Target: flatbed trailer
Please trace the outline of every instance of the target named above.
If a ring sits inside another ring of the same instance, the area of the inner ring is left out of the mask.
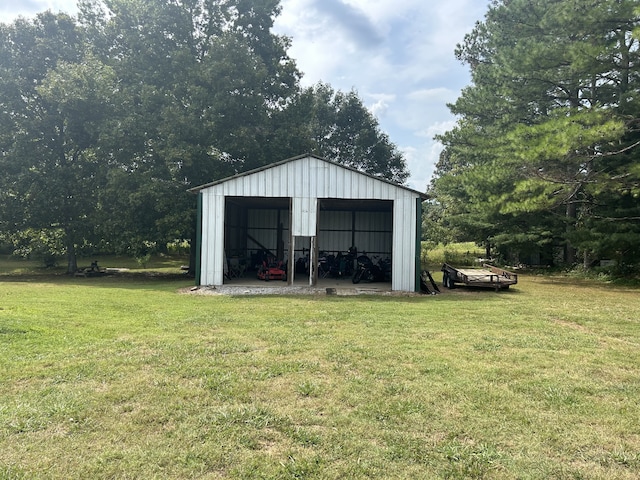
[[[503,289],[507,289],[512,285],[517,284],[517,274],[504,270],[494,266],[485,264],[482,268],[457,268],[445,263],[442,267],[443,277],[443,285],[450,289],[455,288],[457,283],[468,286],[493,288],[497,291]]]

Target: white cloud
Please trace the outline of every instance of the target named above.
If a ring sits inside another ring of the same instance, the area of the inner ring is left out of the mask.
[[[19,16],[24,16],[28,17],[47,10],[51,10],[55,13],[62,11],[74,15],[78,12],[75,0],[20,0],[19,2],[10,0],[0,0],[0,21],[4,23],[10,23]]]
[[[428,138],[433,139],[435,135],[439,135],[444,133],[452,129],[456,124],[455,120],[447,120],[449,121],[439,122],[429,125],[423,133],[421,136]]]
[[[445,87],[438,87],[434,88],[427,88],[418,90],[411,92],[406,97],[412,101],[424,102],[428,103],[435,102],[442,102],[443,99],[452,99],[450,100],[456,99],[457,93],[450,89]]]
[[[434,141],[428,141],[423,143],[419,143],[413,146],[406,146],[399,149],[404,155],[408,167],[412,174],[408,182],[408,186],[414,190],[425,191],[430,182],[441,153],[443,149],[442,144]]]
[[[410,184],[423,189],[426,185],[443,147],[432,139],[435,134],[442,133],[454,125],[454,119],[445,104],[455,101],[461,89],[469,83],[468,70],[454,58],[454,49],[485,13],[489,1],[467,0],[449,0],[445,2],[427,2],[423,0],[329,0],[325,9],[315,9],[321,0],[283,0],[283,15],[276,23],[278,30],[293,37],[293,48],[290,53],[305,74],[303,84],[312,84],[321,79],[342,90],[356,89],[367,101],[371,112],[378,117],[380,124],[405,155],[411,174]],[[328,19],[339,11],[347,12],[338,26],[334,27]]]
[[[365,98],[372,98],[375,102],[368,107],[369,111],[376,117],[379,119],[384,118],[386,114],[390,107],[396,99],[396,94],[364,94]]]

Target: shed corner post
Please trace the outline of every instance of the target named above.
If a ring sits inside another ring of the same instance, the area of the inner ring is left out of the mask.
[[[419,196],[416,200],[416,241],[415,245],[416,249],[415,254],[415,280],[414,291],[419,293],[420,289],[421,263],[422,231],[422,200]]]
[[[196,229],[195,256],[195,280],[196,286],[201,286],[201,260],[202,238],[202,228],[203,220],[202,216],[203,212],[203,192],[199,191],[197,199],[197,208]]]
[[[295,239],[293,227],[293,200],[290,196],[289,201],[289,222],[288,226],[289,236],[288,257],[287,268],[287,285],[292,287],[295,273]]]

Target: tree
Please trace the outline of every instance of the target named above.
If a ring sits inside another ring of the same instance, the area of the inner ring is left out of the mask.
[[[119,250],[132,251],[143,250],[150,244],[161,245],[176,238],[195,239],[195,197],[187,192],[188,188],[274,161],[266,155],[265,145],[270,129],[271,116],[280,109],[297,90],[299,74],[293,61],[287,57],[288,40],[271,33],[273,20],[279,11],[279,1],[211,0],[162,1],[134,0],[84,1],[81,10],[81,20],[102,60],[117,72],[124,95],[124,113],[111,134],[111,170],[101,204],[102,227],[112,232],[112,245]]]
[[[0,225],[3,230],[46,238],[65,238],[69,272],[75,271],[78,249],[143,254],[151,248],[161,248],[170,240],[195,238],[195,197],[186,192],[191,187],[308,151],[335,159],[372,174],[401,182],[408,177],[402,157],[355,94],[335,93],[328,85],[300,92],[298,70],[287,54],[289,39],[272,34],[273,20],[280,10],[279,0],[81,0],[78,20],[65,15],[40,14],[34,21],[21,20],[0,27],[0,139],[2,151],[0,166],[6,174],[0,180]],[[47,229],[63,235],[39,235]]]
[[[544,0],[536,1],[493,1],[484,21],[477,24],[456,52],[459,59],[471,66],[473,83],[450,108],[459,118],[457,126],[439,138],[446,147],[431,189],[445,203],[454,223],[463,229],[474,223],[483,227],[469,232],[476,240],[483,241],[487,239],[516,251],[524,246],[564,245],[566,263],[573,263],[575,250],[579,249],[586,265],[595,257],[614,256],[634,261],[639,257],[624,245],[640,233],[635,226],[640,209],[635,193],[638,185],[638,121],[640,110],[638,100],[638,42],[630,33],[639,25],[632,1]],[[624,228],[626,240],[605,242],[597,233],[613,224]]]
[[[288,39],[274,35],[270,31],[279,9],[278,2],[191,0],[179,3],[154,1],[149,9],[145,0],[110,0],[85,3],[81,17],[95,44],[101,46],[102,59],[117,71],[129,114],[121,120],[129,133],[125,149],[121,141],[112,158],[119,170],[111,174],[103,209],[103,226],[111,225],[110,218],[118,219],[111,229],[124,235],[117,243],[122,248],[127,246],[127,238],[137,239],[134,244],[149,243],[155,225],[154,243],[163,244],[163,234],[195,239],[195,197],[186,193],[187,188],[309,151],[336,157],[327,150],[313,148],[310,134],[301,132],[312,125],[307,114],[324,109],[328,114],[326,125],[347,134],[349,127],[358,152],[341,151],[354,167],[399,180],[407,177],[401,157],[354,94],[336,94],[327,85],[322,99],[312,90],[299,92],[298,79],[300,74],[287,54]],[[334,134],[331,142],[345,144],[350,139]],[[316,125],[320,119],[315,113],[311,118]],[[148,196],[146,201],[137,192],[142,190]],[[165,200],[168,196],[174,200],[168,206]],[[131,212],[124,217],[113,212]],[[136,219],[144,211],[144,222]],[[103,8],[109,9],[110,14],[100,13]],[[367,133],[357,135],[356,127]]]
[[[329,84],[321,83],[303,90],[293,98],[283,111],[274,113],[275,128],[273,137],[269,142],[272,157],[278,155],[283,158],[307,152],[313,153],[372,175],[381,177],[400,184],[404,183],[409,176],[403,156],[385,133],[381,131],[377,120],[365,107],[355,91],[346,93],[334,90]]]
[[[92,235],[95,198],[101,186],[101,165],[95,147],[104,123],[112,111],[111,101],[117,89],[113,71],[86,52],[82,34],[73,19],[63,14],[43,13],[33,21],[19,20],[10,26],[0,25],[2,39],[0,67],[2,80],[0,103],[2,118],[0,122],[1,162],[2,177],[0,221],[4,231],[16,232],[28,229],[62,231],[69,273],[76,271],[76,248]]]

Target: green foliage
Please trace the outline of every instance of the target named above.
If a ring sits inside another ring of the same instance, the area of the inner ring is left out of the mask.
[[[37,231],[34,229],[27,229],[7,236],[6,241],[10,242],[11,248],[11,254],[24,258],[37,259],[46,267],[52,267],[57,265],[57,260],[65,254],[64,233],[61,229],[52,229]]]
[[[377,120],[364,105],[356,92],[352,91],[347,93],[336,91],[328,84],[320,83],[303,90],[292,98],[285,108],[273,116],[276,126],[275,137],[271,143],[278,150],[271,154],[272,158],[286,158],[305,152],[312,153],[367,173],[401,184],[405,182],[409,174],[402,155],[386,134],[381,131]]]
[[[81,31],[73,20],[64,14],[54,15],[49,12],[37,16],[33,21],[19,20],[12,25],[1,25],[3,40],[0,59],[1,85],[0,108],[4,113],[0,118],[0,140],[3,153],[0,166],[5,173],[0,180],[0,223],[7,232],[54,230],[63,231],[65,247],[70,253],[69,271],[75,271],[73,249],[90,235],[92,226],[86,220],[95,210],[95,193],[100,184],[100,164],[92,148],[101,126],[112,111],[110,101],[115,88],[113,73],[93,57],[86,55]]]
[[[137,256],[145,241],[162,246],[176,239],[191,241],[195,238],[195,197],[187,192],[189,188],[305,152],[315,152],[375,175],[401,182],[408,176],[403,158],[355,93],[334,92],[327,84],[302,90],[298,82],[301,75],[287,52],[291,41],[272,33],[273,23],[281,8],[278,0],[186,0],[182,2],[137,0],[83,0],[77,20],[64,14],[41,13],[33,20],[20,19],[0,27],[0,171],[0,230],[21,235],[48,230],[62,232],[69,273],[75,271],[76,254],[89,250],[114,253],[130,252]]]
[[[144,269],[146,269],[149,262],[151,258],[151,254],[152,253],[149,252],[145,253],[140,253],[136,255],[135,259],[138,264],[139,265]]]
[[[422,217],[422,240],[427,242],[431,246],[435,246],[441,243],[446,244],[453,242],[456,237],[452,227],[449,223],[446,212],[441,203],[430,200],[422,203],[423,212]]]
[[[430,190],[459,239],[491,241],[502,254],[517,255],[517,249],[564,249],[564,263],[574,264],[578,250],[586,266],[593,259],[617,252],[627,265],[640,262],[636,249],[629,247],[630,242],[638,241],[636,224],[640,214],[640,199],[635,195],[640,184],[640,138],[637,127],[640,116],[637,82],[640,77],[640,43],[630,35],[639,21],[632,1],[592,3],[580,0],[569,2],[546,1],[534,3],[517,0],[492,2],[483,22],[479,23],[455,53],[471,67],[473,82],[450,108],[460,119],[455,128],[439,137],[445,146]],[[629,235],[603,235],[614,226]]]
[[[466,242],[442,244],[432,244],[428,242],[422,242],[421,261],[423,268],[432,271],[439,271],[442,264],[447,263],[456,266],[479,266],[479,259],[484,259],[486,252],[484,248],[479,246],[472,242]]]

